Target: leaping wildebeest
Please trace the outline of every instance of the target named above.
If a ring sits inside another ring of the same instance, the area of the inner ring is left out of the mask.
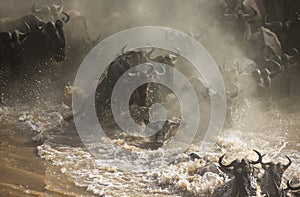
[[[8,66],[12,67],[12,71],[16,71],[18,66],[21,64],[22,60],[22,51],[21,44],[30,33],[30,27],[25,21],[24,24],[27,29],[25,33],[18,30],[9,31],[1,32],[0,35],[0,62],[1,66]]]
[[[33,15],[27,15],[21,18],[17,19],[7,19],[0,24],[0,30],[5,31],[10,31],[14,29],[18,29],[21,31],[25,31],[24,22],[28,24],[31,30],[30,34],[24,42],[22,43],[23,59],[24,60],[22,66],[26,67],[27,65],[27,70],[34,70],[38,66],[44,66],[44,62],[50,62],[54,60],[60,62],[64,60],[66,56],[65,49],[66,45],[64,31],[64,25],[70,20],[70,16],[64,12],[64,17],[55,21],[56,22],[50,21],[46,22],[39,18]],[[34,69],[32,67],[34,64]]]
[[[0,85],[0,89],[4,87],[9,81],[9,78],[14,74],[18,72],[20,64],[21,64],[23,51],[21,46],[23,41],[27,38],[30,33],[30,29],[29,25],[25,22],[24,23],[25,27],[27,28],[27,32],[22,32],[18,30],[9,31],[1,32],[0,35],[0,81],[1,81]],[[0,93],[2,93],[1,89]]]

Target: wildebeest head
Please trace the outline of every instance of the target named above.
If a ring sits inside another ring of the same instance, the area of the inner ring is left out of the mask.
[[[290,166],[292,162],[290,158],[287,155],[286,157],[288,160],[288,164],[285,164],[285,165],[279,162],[280,163],[276,163],[270,162],[265,163],[261,161],[262,166],[265,171],[272,177],[275,183],[279,186],[280,186],[282,176],[285,170]]]
[[[68,22],[70,20],[70,16],[66,13],[64,12],[62,13],[66,16],[61,19],[57,19],[55,23],[53,22],[49,22],[45,23],[41,21],[38,21],[37,24],[37,28],[46,36],[49,43],[49,47],[51,47],[55,52],[55,60],[59,62],[64,60],[66,55],[65,52],[65,45],[66,47],[64,32],[63,28],[64,24]]]
[[[28,32],[24,33],[18,30],[15,30],[11,32],[1,32],[0,35],[1,55],[2,61],[6,62],[12,65],[20,65],[22,61],[22,51],[21,44],[30,33],[30,29],[29,25],[25,22],[24,23],[27,29],[27,31]]]
[[[292,162],[290,158],[287,155],[286,157],[288,160],[288,164],[276,163],[271,162],[265,163],[262,160],[261,163],[262,166],[265,171],[260,181],[261,183],[261,187],[262,191],[264,194],[268,194],[269,196],[280,197],[281,197],[284,191],[281,188],[280,190],[281,181],[284,171],[290,166]]]
[[[34,1],[32,5],[32,12],[39,15],[43,17],[49,18],[49,16],[53,18],[51,19],[58,19],[60,14],[63,12],[63,7],[62,0],[60,4],[61,5],[53,4],[49,6],[45,6],[38,9],[36,7],[36,1]]]
[[[256,187],[255,180],[253,174],[254,169],[252,165],[260,163],[262,159],[262,156],[258,151],[254,150],[258,155],[259,157],[257,161],[252,161],[245,159],[239,160],[237,159],[227,165],[222,164],[223,159],[225,156],[225,154],[219,158],[219,164],[221,168],[222,171],[232,174],[234,177],[234,182],[232,192],[232,196],[250,196],[255,195],[256,191]]]

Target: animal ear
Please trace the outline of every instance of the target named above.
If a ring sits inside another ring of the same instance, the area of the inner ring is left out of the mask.
[[[55,25],[57,29],[62,29],[63,27],[63,22],[60,20],[56,20],[56,21]]]
[[[38,30],[42,30],[44,28],[45,24],[44,22],[39,20],[38,22],[37,20],[36,26]]]

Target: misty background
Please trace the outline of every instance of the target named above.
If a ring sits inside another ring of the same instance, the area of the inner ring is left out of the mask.
[[[74,20],[74,15],[80,14],[88,20],[90,27],[91,36],[95,38],[100,34],[103,39],[113,34],[126,29],[139,26],[164,26],[180,30],[193,36],[205,46],[217,61],[223,61],[225,57],[229,59],[239,54],[239,50],[231,45],[236,45],[231,41],[233,35],[226,34],[221,30],[222,26],[221,22],[223,9],[219,1],[215,0],[210,1],[204,0],[189,0],[185,1],[175,0],[165,0],[163,1],[157,0],[88,0],[84,1],[74,0],[63,0],[64,11],[69,12]],[[0,0],[0,18],[18,18],[32,13],[31,9],[33,2],[32,0],[12,0],[8,1]],[[36,4],[37,8],[53,3],[60,4],[60,0],[36,0]],[[74,28],[72,34],[80,34],[82,27],[77,28],[72,26]],[[71,36],[67,34],[66,37]]]

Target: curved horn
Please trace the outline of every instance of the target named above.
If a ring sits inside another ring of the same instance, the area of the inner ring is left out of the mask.
[[[265,155],[264,153],[261,157],[260,163],[263,165],[269,165],[273,163],[271,162],[264,163],[262,160]]]
[[[297,48],[292,48],[293,52],[294,52],[294,56],[296,56],[300,53],[299,52]]]
[[[224,157],[225,157],[226,154],[222,155],[219,159],[218,164],[219,162],[220,167],[225,169],[233,166],[235,161],[237,160],[235,160],[229,164],[228,165],[224,165],[222,162]]]
[[[296,187],[291,186],[291,180],[287,181],[287,190],[300,190],[300,186]]]
[[[269,15],[266,15],[265,18],[264,23],[265,21],[265,25],[269,28],[282,29],[283,27],[283,23],[279,21],[269,22],[268,23],[268,19]]]
[[[296,57],[298,57],[296,56],[300,53],[299,52],[296,48],[291,49],[293,50],[293,54],[292,55],[284,54],[283,53],[283,57],[282,57],[284,61],[288,62],[289,61],[292,59],[294,59]]]
[[[276,70],[276,73],[278,73],[282,71],[282,65],[278,62],[272,59],[270,59],[266,61],[269,62],[276,67],[278,68],[274,70]]]
[[[70,19],[70,15],[65,12],[63,12],[61,13],[65,16],[62,18],[62,20],[64,23],[68,23]]]
[[[287,169],[292,163],[291,159],[287,156],[284,156],[288,159],[289,163],[283,166],[284,169]]]
[[[30,34],[31,30],[29,25],[24,21],[25,22],[23,22],[26,27],[27,31],[26,29],[26,33],[24,33],[20,31],[16,31],[17,35],[18,35],[19,41],[22,41]]]
[[[252,76],[256,81],[256,82],[260,82],[260,81],[262,74],[260,69],[255,69],[254,72],[253,70],[251,74]]]
[[[19,32],[21,33],[18,34],[25,36],[29,35],[31,31],[31,29],[27,22],[23,21],[24,26],[25,24],[26,29],[26,33]]]
[[[161,72],[157,71],[156,69],[155,73],[159,76],[162,76],[166,74],[166,70],[165,67],[160,64],[160,68],[161,67],[163,71]]]
[[[151,51],[147,54],[148,59],[152,61],[154,61],[155,58],[151,58],[151,54],[155,51],[155,49],[152,45],[151,47]]]
[[[253,149],[254,152],[257,153],[258,157],[258,160],[254,161],[250,161],[250,164],[256,164],[261,163],[262,159],[262,157],[265,155],[260,155],[262,154],[258,151]]]

